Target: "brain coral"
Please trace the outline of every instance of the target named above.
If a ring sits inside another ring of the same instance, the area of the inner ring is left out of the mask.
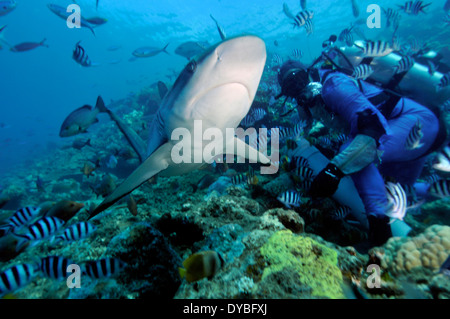
[[[415,237],[407,237],[405,238],[395,237],[388,240],[384,247],[384,253],[381,248],[376,248],[372,251],[379,256],[381,261],[381,267],[385,268],[397,273],[407,272],[420,267],[426,268],[434,270],[438,270],[449,255],[450,251],[450,227],[442,225],[433,225],[428,228],[421,234]]]

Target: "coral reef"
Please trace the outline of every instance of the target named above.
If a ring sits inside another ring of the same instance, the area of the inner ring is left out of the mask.
[[[342,274],[337,264],[338,262],[337,252],[309,238],[295,235],[290,231],[286,230],[275,233],[261,249],[261,254],[268,264],[264,269],[262,277],[263,282],[269,276],[274,273],[285,271],[292,273],[297,273],[299,277],[299,282],[311,289],[311,295],[317,297],[334,298],[344,298],[341,286],[343,282]]]

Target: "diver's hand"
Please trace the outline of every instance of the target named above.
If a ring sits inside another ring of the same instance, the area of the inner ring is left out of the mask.
[[[309,194],[312,198],[323,197],[328,197],[333,195],[337,190],[341,179],[345,176],[339,169],[335,164],[329,163],[314,179],[310,189]]]

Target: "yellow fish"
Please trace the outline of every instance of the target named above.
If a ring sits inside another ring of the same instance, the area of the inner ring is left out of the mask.
[[[202,279],[206,277],[210,279],[221,269],[224,263],[222,256],[218,253],[214,251],[203,251],[194,254],[187,258],[183,263],[183,268],[179,268],[179,271],[181,278],[186,278],[187,281],[191,283]]]

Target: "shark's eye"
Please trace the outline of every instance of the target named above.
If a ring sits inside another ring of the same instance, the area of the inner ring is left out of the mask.
[[[190,72],[190,73],[194,73],[196,70],[197,64],[195,60],[193,60],[186,66],[186,70]]]

